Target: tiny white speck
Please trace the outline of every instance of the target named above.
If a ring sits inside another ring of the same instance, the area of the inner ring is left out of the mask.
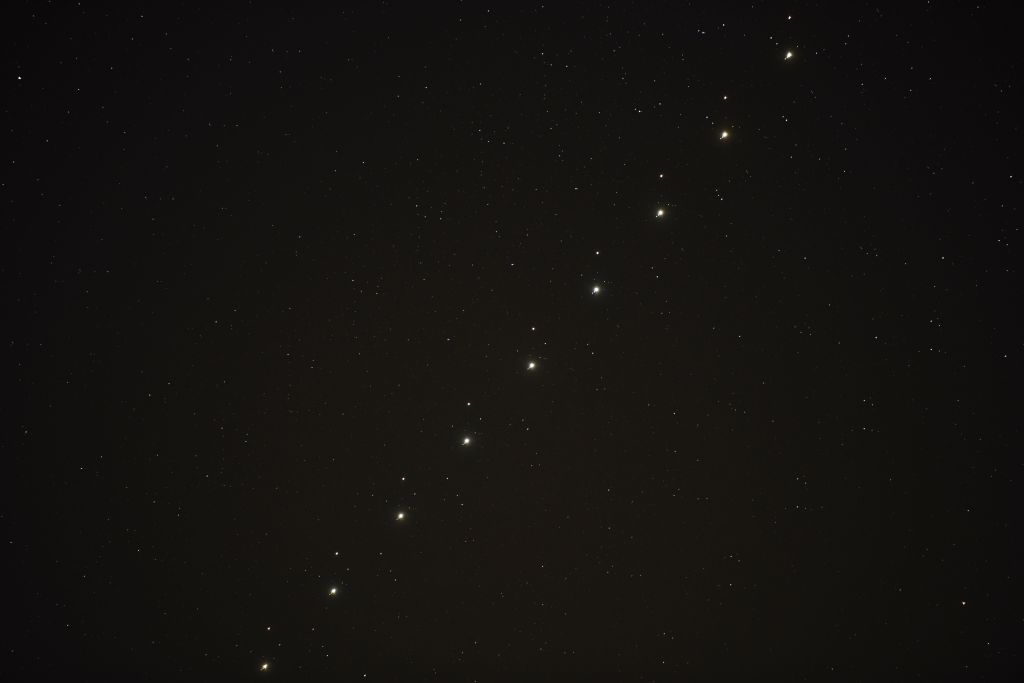
[[[532,370],[536,368],[536,363],[532,361],[530,361],[527,365],[527,370]]]
[[[470,445],[471,441],[470,437],[464,437],[463,442],[462,440],[462,445],[466,446]]]
[[[399,521],[404,520],[405,516],[405,512],[400,512],[396,515],[396,519]]]
[[[791,51],[787,51],[785,55],[785,59],[788,60],[792,59],[794,55],[793,54]]]
[[[591,293],[595,295],[600,293],[600,287],[598,286],[594,286]]]
[[[723,130],[720,135],[720,139],[727,139],[729,136],[729,132]]]
[[[337,595],[338,591],[337,587],[332,587],[329,591],[329,596],[333,596]]]
[[[660,208],[656,211],[656,217],[663,217],[665,214],[665,210]]]

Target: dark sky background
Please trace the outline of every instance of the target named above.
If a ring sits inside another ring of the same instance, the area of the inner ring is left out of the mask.
[[[162,3],[159,8],[20,3],[2,21],[3,382],[7,396],[2,437],[3,679],[40,681],[77,673],[80,680],[1012,680],[1024,672],[1021,541],[1021,359],[1019,30],[1006,9],[918,1],[902,3],[343,3],[329,9]]]

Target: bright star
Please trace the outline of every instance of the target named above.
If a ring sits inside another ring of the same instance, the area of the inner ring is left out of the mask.
[[[794,55],[793,56],[793,52],[789,51],[787,51],[785,55],[785,59],[788,60],[792,59]]]
[[[665,213],[664,209],[659,208],[656,212],[656,217],[663,217]]]
[[[400,512],[396,515],[396,519],[399,521],[403,520],[405,518],[405,514],[404,512]]]
[[[463,442],[462,440],[462,445],[467,446],[471,443],[471,441],[470,437],[464,437]]]
[[[333,596],[337,595],[338,591],[337,587],[332,587],[329,591],[329,596]]]
[[[600,287],[595,285],[592,290],[592,294],[598,294],[600,291]]]
[[[267,671],[269,668],[269,663],[265,662],[260,665],[260,670],[263,671]]]
[[[527,366],[527,370],[532,370],[536,368],[536,363],[532,361],[530,361]]]
[[[727,139],[729,136],[729,132],[725,130],[722,130],[720,138],[723,139]]]

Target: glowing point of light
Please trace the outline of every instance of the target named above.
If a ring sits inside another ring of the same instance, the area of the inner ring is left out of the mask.
[[[532,361],[530,361],[527,365],[527,370],[532,370],[536,368],[536,363]]]
[[[787,51],[785,55],[785,59],[788,60],[792,59],[794,55],[793,54],[791,51]]]
[[[338,591],[337,587],[332,587],[329,591],[329,596],[333,596],[337,595]]]
[[[263,662],[260,666],[260,670],[263,671],[267,671],[269,668],[269,663]]]
[[[592,290],[592,293],[596,295],[597,294],[600,292],[600,287],[598,286],[594,286]]]
[[[470,437],[464,437],[463,442],[462,440],[462,445],[467,446],[471,443],[471,441]]]
[[[665,210],[660,208],[656,211],[656,217],[663,217],[665,214]]]
[[[721,134],[720,138],[723,139],[727,139],[729,136],[729,132],[727,131],[722,131]]]
[[[404,512],[400,512],[396,515],[396,519],[399,521],[403,520],[405,518],[405,514]]]

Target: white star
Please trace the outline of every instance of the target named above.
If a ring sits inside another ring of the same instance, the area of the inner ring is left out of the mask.
[[[530,361],[527,365],[527,370],[532,370],[536,368],[536,363],[532,361]]]
[[[789,60],[793,58],[793,52],[789,51],[787,51],[785,55],[785,60]]]
[[[332,587],[329,591],[329,596],[333,596],[337,595],[338,591],[337,587]]]
[[[720,139],[726,139],[729,137],[729,133],[727,130],[723,130],[720,135]]]
[[[600,293],[600,287],[595,285],[592,290],[592,294],[596,295],[596,294]]]
[[[462,442],[462,445],[467,446],[471,443],[471,439],[467,436],[466,438],[465,436]]]
[[[396,516],[396,520],[400,521],[404,520],[405,516],[405,512],[398,512]]]
[[[263,671],[267,671],[269,668],[269,663],[265,662],[260,665],[260,670]]]
[[[664,216],[665,214],[665,210],[661,208],[658,208],[656,212],[656,217],[660,218]]]

